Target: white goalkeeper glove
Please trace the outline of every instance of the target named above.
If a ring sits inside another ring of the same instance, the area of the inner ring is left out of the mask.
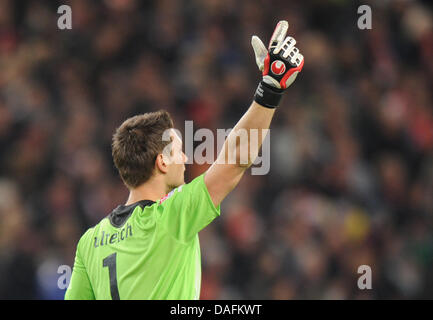
[[[283,20],[278,23],[271,38],[267,49],[261,40],[255,35],[251,38],[251,43],[254,50],[256,62],[262,74],[263,77],[255,93],[254,100],[265,107],[272,108],[277,107],[281,99],[284,90],[292,84],[303,67],[304,63],[304,57],[295,46],[296,40],[289,36],[285,37],[289,26],[288,22]]]

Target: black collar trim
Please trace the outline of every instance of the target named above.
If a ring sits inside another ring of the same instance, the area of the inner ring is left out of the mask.
[[[108,217],[111,224],[115,227],[119,228],[123,226],[131,215],[134,210],[138,205],[142,208],[149,206],[155,203],[155,201],[149,200],[141,200],[139,201],[129,205],[121,205],[119,206],[110,213]]]

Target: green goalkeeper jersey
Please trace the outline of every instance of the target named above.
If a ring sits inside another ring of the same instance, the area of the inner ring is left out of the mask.
[[[145,200],[126,206],[120,206],[83,235],[78,244],[70,283],[65,295],[65,299],[187,299],[198,299],[200,294],[201,278],[201,259],[198,232],[220,215],[220,205],[215,208],[204,182],[204,173],[189,183],[176,188],[157,202]]]

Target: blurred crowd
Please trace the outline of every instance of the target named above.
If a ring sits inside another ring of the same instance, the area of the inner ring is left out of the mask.
[[[221,206],[221,216],[200,233],[203,260],[202,299],[405,299],[433,298],[433,68],[433,11],[431,2],[410,0],[378,1],[324,0],[292,1],[262,0],[254,1],[232,0],[136,0],[72,1],[0,0],[0,299],[62,299],[65,291],[58,288],[58,266],[73,265],[77,241],[85,230],[97,223],[127,198],[127,193],[112,163],[110,145],[113,132],[124,120],[135,114],[164,109],[171,113],[178,128],[182,131],[185,120],[193,120],[194,128],[232,128],[248,107],[260,78],[250,43],[251,36],[257,34],[266,44],[278,20],[287,20],[306,62],[303,71],[288,91],[273,121],[270,135],[271,163],[268,175],[254,176],[249,172]],[[357,7],[366,3],[372,8],[372,30],[359,30]],[[72,30],[59,30],[57,9],[63,3],[72,7]],[[362,264],[372,268],[372,290],[360,290],[357,285]],[[208,165],[187,166],[186,182],[205,171]]]

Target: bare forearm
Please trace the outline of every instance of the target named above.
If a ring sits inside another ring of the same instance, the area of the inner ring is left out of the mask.
[[[251,166],[258,154],[260,148],[268,130],[275,111],[274,109],[264,107],[253,101],[249,108],[241,118],[230,133],[225,141],[220,153],[217,159],[208,170],[205,176],[205,182],[208,188],[209,193],[215,205],[218,205],[226,196],[239,182],[247,168]]]
[[[257,156],[261,146],[266,136],[275,112],[275,108],[266,108],[253,101],[249,108],[237,123],[228,136],[218,157],[217,163],[224,164],[235,164],[245,169],[251,166]]]

